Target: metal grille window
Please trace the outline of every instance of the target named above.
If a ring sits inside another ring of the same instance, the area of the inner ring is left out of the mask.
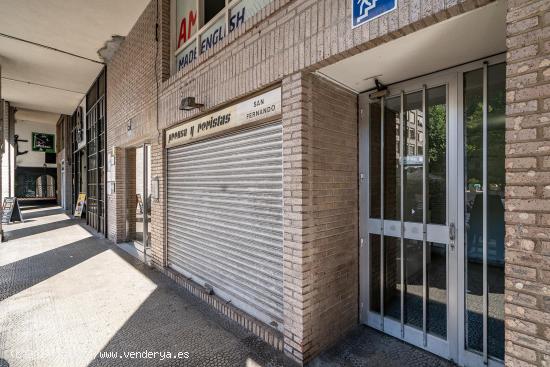
[[[106,233],[105,196],[105,182],[106,126],[106,103],[105,99],[106,87],[106,74],[104,69],[100,74],[90,89],[86,97],[86,134],[87,156],[87,177],[86,181],[87,191],[87,205],[86,216],[88,224],[101,233]]]
[[[283,234],[282,211],[282,128],[280,123],[273,123],[231,134],[169,149],[167,153],[167,171],[168,265],[200,284],[212,287],[217,295],[232,302],[235,306],[274,326],[282,327],[283,313],[283,287],[282,246]]]

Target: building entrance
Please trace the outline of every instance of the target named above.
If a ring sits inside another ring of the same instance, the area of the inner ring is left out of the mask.
[[[497,57],[419,79],[390,86],[388,95],[374,100],[366,93],[361,95],[360,149],[361,189],[361,246],[362,321],[373,327],[463,365],[501,365],[504,358],[504,220],[505,64]]]

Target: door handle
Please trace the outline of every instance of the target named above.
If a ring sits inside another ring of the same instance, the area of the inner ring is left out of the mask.
[[[456,233],[456,227],[454,223],[450,223],[449,228],[449,243],[452,251],[453,249],[453,252],[455,247]]]

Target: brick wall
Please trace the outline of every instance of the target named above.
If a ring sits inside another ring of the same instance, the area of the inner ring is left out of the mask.
[[[166,258],[164,237],[165,233],[165,219],[164,192],[165,178],[163,174],[165,158],[164,154],[163,145],[155,142],[151,146],[151,179],[153,180],[158,179],[158,184],[159,198],[157,199],[151,198],[151,226],[150,231],[151,235],[150,242],[151,250],[152,263],[158,266],[165,266],[166,264],[165,258]]]
[[[337,340],[347,331],[358,322],[358,272],[357,209],[357,99],[355,95],[311,74],[298,73],[283,81],[284,251],[284,283],[285,351],[299,361],[306,361]]]
[[[128,147],[147,141],[153,143],[152,176],[159,175],[161,200],[152,203],[152,251],[155,264],[165,264],[164,171],[164,157],[160,132],[165,128],[280,82],[283,86],[284,172],[284,244],[285,350],[300,362],[306,360],[334,341],[352,325],[357,324],[357,212],[356,101],[354,96],[308,73],[321,67],[491,2],[487,0],[400,0],[398,10],[355,29],[350,26],[351,9],[349,0],[276,0],[185,69],[169,77],[160,84],[158,107],[159,118],[157,127],[154,26],[156,11],[156,1],[148,6],[108,66],[108,147]],[[178,106],[184,96],[193,96],[206,105],[202,110],[180,111]],[[167,76],[165,71],[172,58],[164,41],[158,60],[161,80]],[[110,232],[114,238],[119,238],[121,216],[110,207],[109,218]],[[168,0],[162,0],[162,36],[166,36]],[[125,201],[124,190],[118,190],[110,199],[118,204]],[[331,101],[330,109],[318,99]],[[335,119],[326,120],[327,114]],[[127,128],[130,119],[132,128]]]
[[[113,147],[121,147],[136,146],[148,141],[157,141],[159,134],[157,127],[157,83],[167,78],[169,74],[169,22],[170,0],[153,0],[149,4],[117,51],[115,55],[107,64],[107,151],[111,152]],[[125,152],[118,150],[116,174],[116,191],[109,196],[108,228],[109,238],[120,242],[126,238],[125,221],[126,206],[125,180],[120,180],[119,176],[126,177],[126,173],[121,171],[124,166]],[[159,37],[158,44],[155,38],[155,26],[158,20],[159,24]]]
[[[509,0],[507,18],[507,90],[506,175],[506,306],[506,365],[511,366],[550,366],[550,129],[550,2],[546,0],[531,1],[525,0]]]

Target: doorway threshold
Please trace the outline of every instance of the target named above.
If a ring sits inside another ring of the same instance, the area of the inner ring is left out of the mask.
[[[145,262],[144,250],[144,246],[140,243],[135,241],[128,241],[130,242],[117,243],[116,245],[120,248],[134,257],[138,259],[143,262]]]

